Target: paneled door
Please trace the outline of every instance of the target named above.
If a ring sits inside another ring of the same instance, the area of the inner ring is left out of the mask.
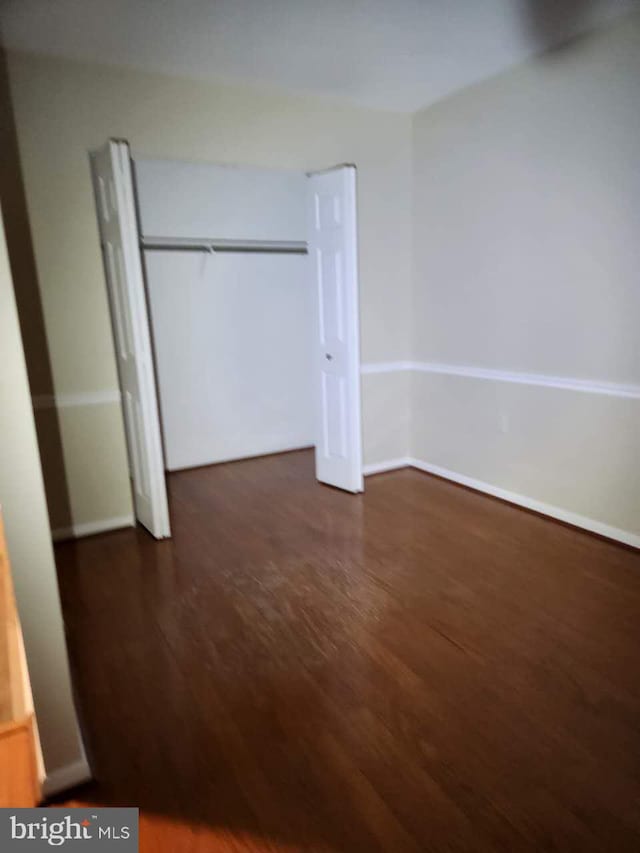
[[[356,202],[356,171],[354,166],[342,166],[309,175],[309,250],[316,294],[316,337],[315,346],[317,419],[316,452],[316,476],[319,481],[352,492],[363,491],[360,397],[360,370]]]
[[[140,252],[131,160],[128,143],[112,140],[91,156],[93,178],[104,265],[110,304],[128,450],[130,476],[137,520],[157,539],[170,537],[169,517],[158,407],[145,290]]]

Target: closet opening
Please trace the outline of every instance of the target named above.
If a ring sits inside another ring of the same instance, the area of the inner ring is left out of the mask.
[[[157,539],[171,536],[165,473],[314,446],[317,482],[356,493],[363,490],[361,422],[356,197],[356,168],[345,164],[313,173],[132,157],[126,140],[111,140],[91,157],[96,206],[111,314],[136,519]]]

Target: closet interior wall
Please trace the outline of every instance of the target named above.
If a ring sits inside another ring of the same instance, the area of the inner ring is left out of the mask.
[[[313,300],[306,248],[306,177],[304,173],[136,158],[134,162],[154,345],[167,470],[173,470],[309,446],[314,444],[313,390],[312,383]]]

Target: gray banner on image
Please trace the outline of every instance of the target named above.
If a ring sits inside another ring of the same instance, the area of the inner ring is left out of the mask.
[[[118,851],[122,853],[138,853],[138,808],[60,808],[0,808],[0,853],[50,851]]]

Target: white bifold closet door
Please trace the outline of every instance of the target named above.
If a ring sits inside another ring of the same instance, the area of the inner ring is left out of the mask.
[[[360,379],[356,195],[356,167],[346,165],[309,175],[308,241],[316,303],[315,318],[314,372],[317,398],[316,458],[316,476],[319,481],[353,492],[363,492]]]
[[[170,530],[155,380],[138,233],[130,155],[127,142],[111,140],[91,157],[99,227],[111,313],[128,449],[130,474],[136,517],[156,538],[170,537]]]

